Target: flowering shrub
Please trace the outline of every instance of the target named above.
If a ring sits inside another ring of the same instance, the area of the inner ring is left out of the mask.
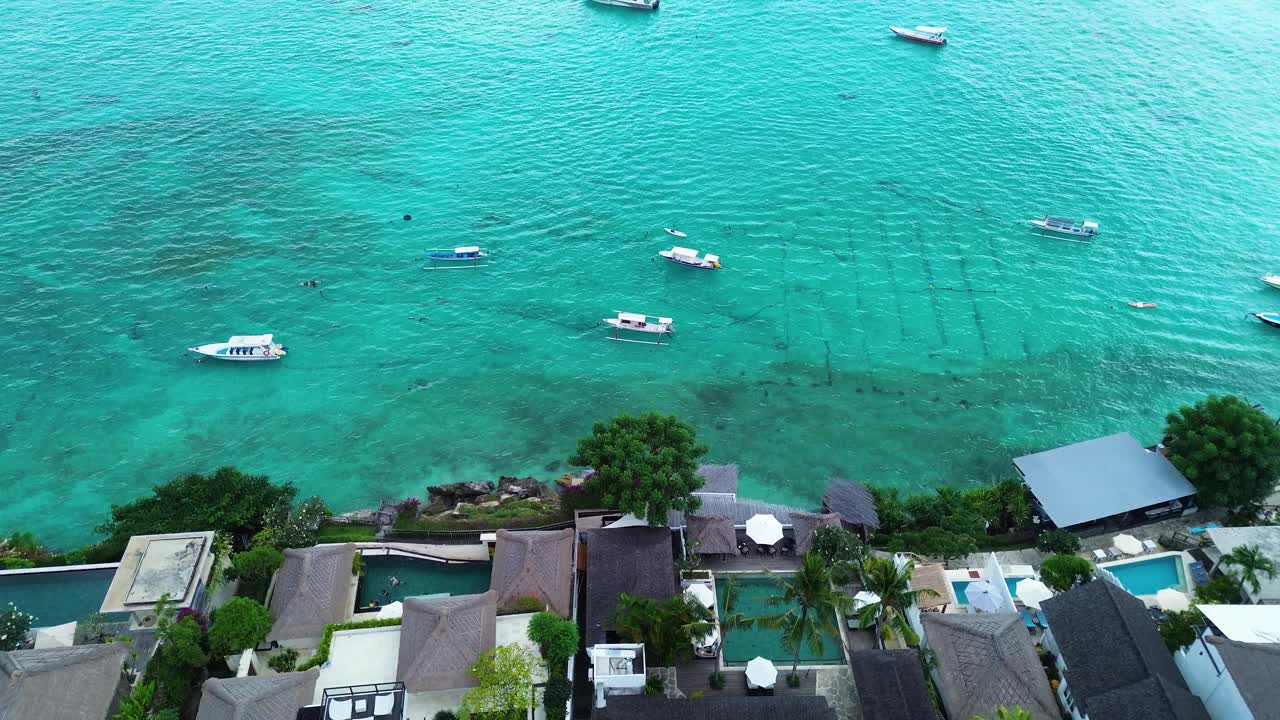
[[[183,608],[177,612],[173,622],[180,622],[184,619],[189,617],[200,627],[202,631],[207,633],[208,629],[208,620],[207,616],[197,610],[190,608]]]
[[[27,633],[30,629],[33,619],[33,615],[19,611],[13,603],[9,603],[6,608],[0,610],[0,650],[7,651],[18,649],[25,641]]]
[[[416,514],[420,506],[420,500],[415,497],[411,497],[404,500],[400,503],[400,512]]]

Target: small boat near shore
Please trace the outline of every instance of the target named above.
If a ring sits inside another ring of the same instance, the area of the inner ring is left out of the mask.
[[[659,6],[659,0],[592,0],[599,4],[617,6],[645,10],[656,10]]]
[[[1042,235],[1047,232],[1069,236],[1073,238],[1089,239],[1097,235],[1099,226],[1096,221],[1088,220],[1078,221],[1071,219],[1046,215],[1041,219],[1027,221],[1033,226],[1040,229]]]
[[[1136,308],[1155,308],[1158,306],[1157,303],[1152,302],[1136,301],[1126,303],[1131,307]]]
[[[1253,313],[1253,316],[1265,324],[1276,328],[1280,328],[1280,312],[1268,311]]]
[[[700,258],[697,250],[675,246],[671,249],[659,251],[658,255],[676,264],[701,269],[721,269],[718,255],[708,254]]]
[[[615,318],[606,318],[602,321],[614,328],[614,335],[606,339],[616,341],[655,345],[661,345],[661,340],[663,336],[674,334],[673,322],[671,318],[618,311],[614,311],[618,314]],[[656,335],[657,341],[640,340],[625,338],[620,335],[620,331],[625,331]]]
[[[422,268],[426,270],[455,269],[469,269],[486,266],[490,256],[488,252],[477,246],[464,246],[451,249],[434,249],[428,251],[427,259],[432,262],[432,266]]]
[[[920,25],[912,29],[890,26],[890,30],[899,37],[917,42],[934,45],[947,45],[947,40],[943,35],[947,28]]]
[[[287,354],[287,348],[280,344],[274,343],[272,334],[253,336],[231,336],[227,342],[206,344],[188,348],[189,352],[221,360],[244,362],[277,361]]]
[[[1274,288],[1280,289],[1280,275],[1264,275],[1259,278],[1265,284]]]
[[[664,231],[676,237],[683,238],[687,237],[686,233],[676,229],[670,228],[664,228]]]

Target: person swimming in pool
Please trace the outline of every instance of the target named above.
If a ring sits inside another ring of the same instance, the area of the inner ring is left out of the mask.
[[[389,584],[392,588],[398,586],[400,582],[397,577],[391,576],[389,579]]]

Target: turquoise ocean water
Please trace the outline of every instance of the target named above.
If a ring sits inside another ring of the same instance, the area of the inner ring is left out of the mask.
[[[1005,477],[1011,455],[1125,429],[1154,442],[1169,408],[1210,391],[1237,392],[1280,412],[1272,381],[1280,334],[1247,318],[1245,312],[1280,308],[1280,294],[1255,279],[1280,269],[1280,8],[1269,2],[1191,0],[866,2],[668,0],[653,14],[566,0],[539,3],[336,0],[111,2],[13,0],[0,4],[0,482],[0,528],[26,527],[59,544],[87,540],[107,508],[179,473],[229,464],[291,480],[343,510],[414,493],[435,482],[528,473],[551,478],[593,420],[623,411],[664,410],[692,420],[713,447],[709,460],[741,464],[744,495],[812,505],[829,474],[918,489]],[[195,363],[185,346],[272,331],[292,352],[274,366]],[[617,308],[673,316],[679,335],[667,349],[608,342],[598,322]],[[1042,239],[1018,222],[1048,212],[1100,220],[1103,234],[1092,245]],[[476,243],[501,255],[488,270],[421,273],[424,248]],[[653,260],[671,242],[664,225],[689,232],[688,246],[722,255],[724,271],[704,274]],[[953,43],[940,49],[894,39],[886,25],[948,24]],[[1158,301],[1158,310],[1130,310],[1126,300]]]

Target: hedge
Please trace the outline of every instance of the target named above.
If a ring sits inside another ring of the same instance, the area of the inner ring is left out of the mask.
[[[305,662],[297,666],[297,671],[303,671],[321,665],[328,660],[333,633],[339,631],[380,627],[399,626],[402,618],[384,618],[371,620],[329,624],[325,626],[320,643],[314,655]]]

